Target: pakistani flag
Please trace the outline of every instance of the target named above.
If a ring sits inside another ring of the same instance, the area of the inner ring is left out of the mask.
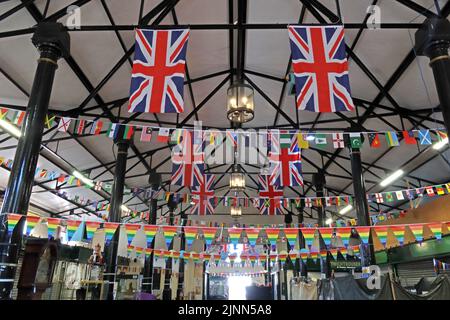
[[[327,145],[327,141],[326,134],[315,134],[315,143],[317,147],[323,148]]]
[[[351,148],[356,149],[360,149],[362,145],[362,142],[360,133],[351,133],[350,132],[349,137]]]

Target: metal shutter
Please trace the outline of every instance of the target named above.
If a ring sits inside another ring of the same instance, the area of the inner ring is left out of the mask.
[[[405,287],[411,287],[418,283],[422,277],[433,277],[437,276],[437,275],[434,269],[433,260],[432,259],[428,260],[414,262],[399,264],[396,265],[397,273],[402,286]]]

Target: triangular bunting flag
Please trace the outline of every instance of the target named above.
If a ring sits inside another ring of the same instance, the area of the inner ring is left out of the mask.
[[[352,227],[340,227],[338,228],[336,228],[337,235],[341,238],[343,244],[346,248],[349,245],[349,241],[351,234]]]
[[[162,226],[163,233],[167,247],[168,249],[174,237],[177,233],[178,227],[176,226]]]
[[[12,213],[7,215],[7,219],[8,225],[7,223],[8,230],[8,234],[11,235],[13,233],[14,229],[19,222],[23,216],[19,214],[12,214]]]
[[[28,237],[39,222],[40,221],[40,217],[39,216],[35,216],[27,215],[26,218],[26,234]],[[71,221],[73,220],[68,220],[68,222]],[[69,240],[71,239],[69,238],[68,238]]]
[[[427,225],[431,231],[434,235],[435,238],[439,240],[440,239],[442,238],[442,224],[441,222],[437,222],[435,223],[431,223],[427,224]]]
[[[398,242],[399,242],[400,246],[403,245],[404,241],[404,237],[405,227],[404,225],[392,225],[394,226],[390,226],[390,229],[393,233]]]
[[[334,229],[335,228],[319,228],[319,231],[321,235],[326,247],[329,248],[331,244],[331,240],[333,235]]]
[[[363,244],[367,244],[369,243],[370,229],[372,229],[368,226],[359,226],[355,228]]]
[[[106,222],[103,224],[103,228],[105,231],[105,244],[108,245],[111,241],[116,231],[120,224],[118,223]]]
[[[412,225],[408,225],[409,228],[413,234],[416,240],[416,241],[421,242],[423,241],[423,225],[421,224],[416,224]]]
[[[86,228],[87,240],[90,242],[93,238],[95,231],[99,228],[101,223],[100,222],[92,221],[87,221],[86,224]]]
[[[387,234],[388,228],[385,226],[373,226],[374,230],[378,238],[384,247],[386,246],[387,238]]]
[[[288,242],[292,249],[295,246],[297,239],[299,231],[299,229],[297,228],[284,228],[283,230],[287,239]]]
[[[260,229],[254,228],[249,228],[245,229],[245,232],[250,245],[253,247],[255,247],[257,240],[259,235]]]
[[[187,249],[189,250],[197,236],[198,230],[198,228],[196,227],[186,227],[185,225],[184,230],[185,236]]]
[[[311,246],[312,246],[314,241],[316,229],[314,228],[300,228],[300,230],[305,240],[305,243],[309,251],[310,249],[311,251]]]
[[[67,225],[66,229],[67,235],[67,240],[70,241],[71,241],[74,235],[78,229],[82,221],[80,220],[66,220]]]
[[[213,227],[209,227],[208,228],[204,228],[200,229],[202,230],[206,245],[209,247],[215,239],[216,231],[217,233],[217,228]]]
[[[141,225],[135,224],[125,224],[125,228],[127,237],[127,241],[129,245],[131,244],[133,240],[136,235],[137,231],[141,228]]]

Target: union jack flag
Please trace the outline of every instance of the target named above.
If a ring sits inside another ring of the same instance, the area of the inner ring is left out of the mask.
[[[259,198],[260,196],[259,210],[262,215],[281,215],[286,212],[281,204],[281,200],[283,196],[283,188],[276,184],[270,183],[270,175],[259,175]]]
[[[192,196],[193,194],[192,200],[194,204],[191,208],[191,214],[202,215],[209,215],[213,214],[214,210],[214,200],[213,202],[214,194],[214,189],[215,175],[209,174],[204,175],[200,183],[196,183],[191,190]]]
[[[301,162],[301,152],[297,142],[297,135],[283,130],[281,132],[277,130],[272,130],[270,133],[270,140],[271,142],[269,155],[270,169],[269,167],[270,179],[270,184],[277,184],[280,186],[302,186],[303,182]]]
[[[203,132],[194,132],[186,130],[183,130],[180,143],[173,148],[172,153],[172,171],[171,184],[174,185],[189,187],[200,184],[203,180],[204,168],[204,161],[205,157],[203,149]],[[195,136],[201,136],[199,137],[193,137]]]
[[[298,109],[316,112],[332,112],[351,111],[355,108],[351,96],[348,72],[348,62],[346,56],[346,51],[344,37],[344,28],[341,26],[322,26],[318,27],[304,26],[290,26],[288,27],[292,56],[292,63],[295,77],[296,97],[296,105]]]
[[[130,92],[130,97],[128,107],[128,112],[176,113],[181,113],[184,109],[183,92],[184,84],[185,62],[189,29],[171,30],[150,30],[136,29],[136,46],[132,72],[132,78]]]

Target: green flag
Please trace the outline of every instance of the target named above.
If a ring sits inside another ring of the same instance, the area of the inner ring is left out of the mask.
[[[351,147],[354,149],[360,149],[362,145],[362,142],[360,133],[350,133],[349,136]]]

